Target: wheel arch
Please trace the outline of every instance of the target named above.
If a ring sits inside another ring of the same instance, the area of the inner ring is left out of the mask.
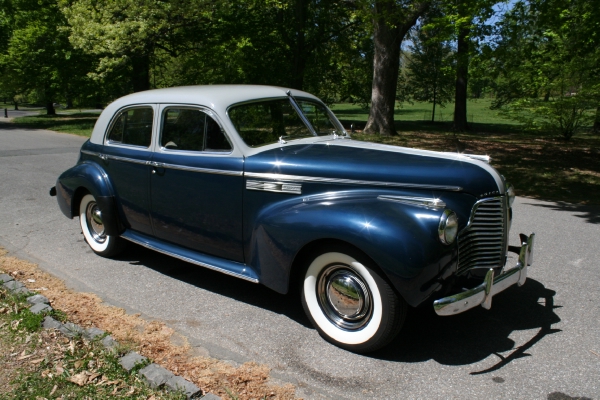
[[[102,168],[96,164],[91,162],[83,162],[68,170],[59,177],[57,184],[57,189],[65,194],[58,198],[61,209],[65,208],[70,211],[70,217],[72,218],[79,215],[79,209],[82,198],[88,193],[93,195],[101,210],[107,234],[117,236],[124,231],[124,227],[120,218],[114,194],[114,190],[108,177]],[[60,204],[61,201],[66,204]]]
[[[362,263],[367,263],[369,267],[377,272],[393,289],[398,296],[404,299],[401,293],[396,289],[383,269],[377,264],[373,258],[355,244],[344,240],[333,238],[319,238],[307,243],[299,250],[291,264],[290,271],[290,292],[297,293],[302,283],[303,275],[312,256],[316,254],[320,251],[336,251],[336,249],[347,251],[352,256]]]

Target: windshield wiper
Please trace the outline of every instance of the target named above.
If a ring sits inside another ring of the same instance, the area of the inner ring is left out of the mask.
[[[304,113],[294,97],[293,96],[290,90],[289,89],[286,93],[288,96],[292,105],[300,117],[303,122],[307,127],[313,136],[318,136],[315,129],[314,128]]]

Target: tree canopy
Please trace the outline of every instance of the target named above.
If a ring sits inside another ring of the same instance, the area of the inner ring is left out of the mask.
[[[431,102],[434,107],[454,102],[454,129],[468,129],[466,103],[468,96],[494,95],[494,106],[529,125],[569,137],[594,122],[600,131],[600,7],[586,0],[521,0],[504,4],[510,11],[497,14],[495,31],[490,24],[490,17],[498,12],[498,0],[249,0],[212,2],[207,0],[0,0],[0,70],[4,78],[0,83],[0,94],[9,99],[29,98],[46,105],[50,114],[54,102],[91,105],[105,104],[127,93],[165,86],[222,83],[270,84],[307,90],[329,102],[350,101],[370,107],[365,132],[396,135],[394,114],[397,98]]]

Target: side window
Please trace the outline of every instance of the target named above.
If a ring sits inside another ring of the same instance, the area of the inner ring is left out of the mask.
[[[151,142],[153,118],[153,109],[150,107],[139,107],[125,110],[121,112],[113,124],[108,135],[108,141],[112,143],[138,146],[149,147]]]
[[[175,150],[198,151],[222,151],[227,152],[231,151],[231,146],[217,122],[212,118],[201,110],[184,108],[168,108],[163,115],[163,121],[161,137],[161,147],[168,149]]]

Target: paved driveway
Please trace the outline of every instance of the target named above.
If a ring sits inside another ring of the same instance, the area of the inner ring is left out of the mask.
[[[271,365],[275,377],[299,385],[299,395],[309,398],[421,398],[425,399],[472,398],[567,399],[559,394],[600,399],[600,302],[598,291],[600,276],[600,207],[580,207],[516,198],[511,244],[518,245],[518,232],[537,232],[535,259],[526,286],[510,289],[494,298],[491,311],[479,308],[455,317],[437,317],[428,306],[410,313],[406,328],[392,345],[370,356],[355,355],[328,344],[310,327],[296,299],[274,293],[269,289],[182,262],[133,245],[127,253],[115,261],[94,255],[83,240],[77,220],[68,220],[60,213],[55,198],[48,197],[48,191],[60,173],[74,164],[84,138],[45,131],[23,130],[2,123],[0,130],[0,244],[20,256],[39,263],[42,268],[62,278],[75,289],[97,293],[107,302],[152,319],[160,319],[188,337],[198,352],[237,362],[254,360]]]

